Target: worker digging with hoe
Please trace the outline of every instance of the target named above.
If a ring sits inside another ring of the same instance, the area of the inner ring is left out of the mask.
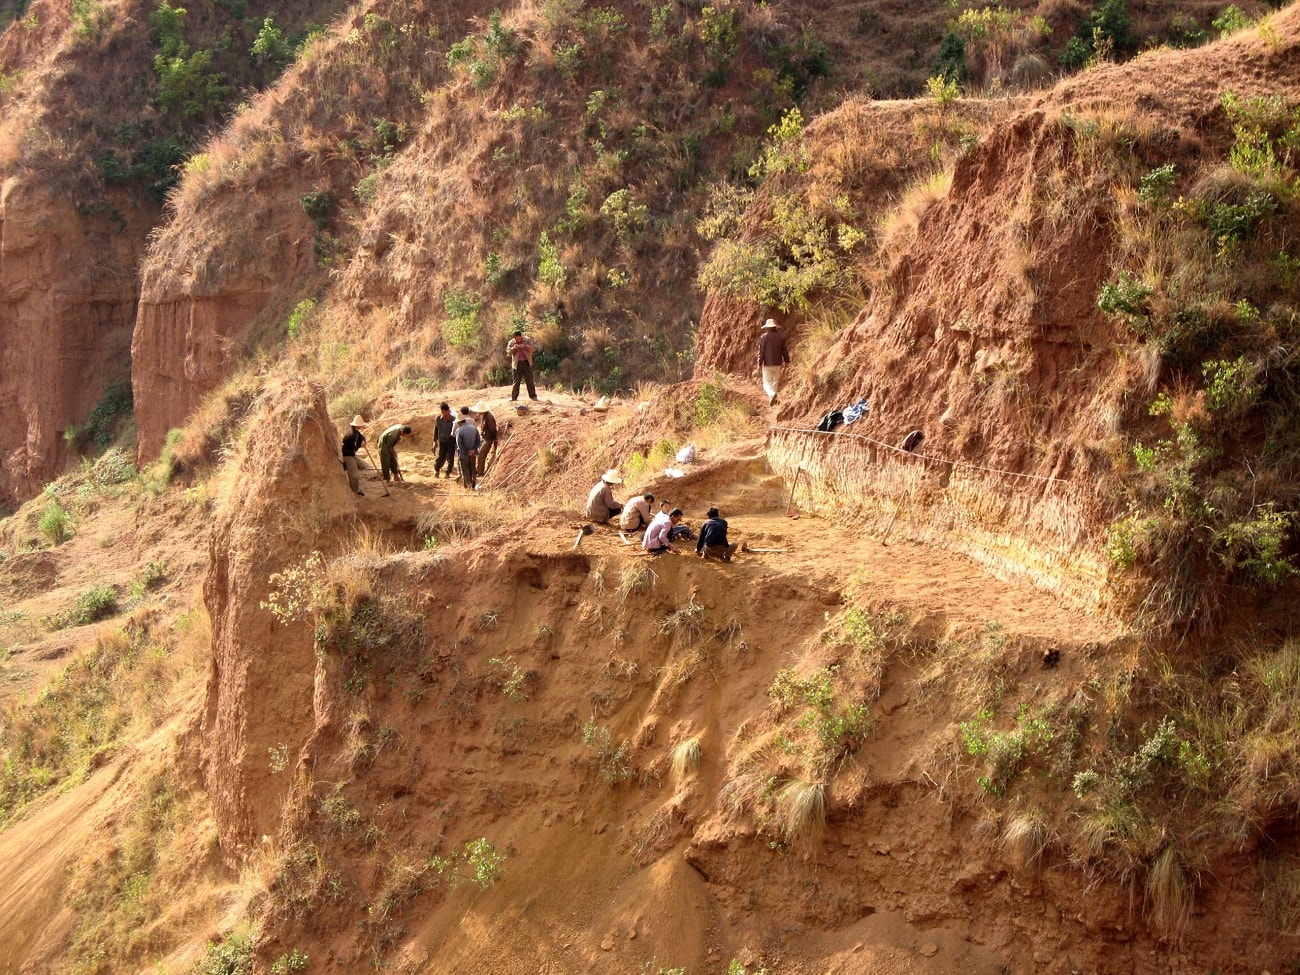
[[[605,524],[613,517],[621,513],[623,505],[614,498],[612,486],[621,484],[622,480],[615,469],[608,469],[590,491],[585,508],[585,517],[590,521],[597,524]]]
[[[412,429],[409,425],[397,424],[386,428],[379,438],[378,444],[382,478],[386,482],[390,481],[390,477],[398,483],[404,483],[404,479],[399,466],[396,448],[402,436],[412,434]]]
[[[343,466],[346,473],[350,488],[357,496],[364,496],[364,492],[360,488],[357,452],[363,448],[366,441],[361,429],[366,425],[361,415],[357,413],[351,422],[349,432],[343,437],[341,448]]]
[[[476,477],[482,477],[485,473],[491,457],[496,451],[498,444],[498,428],[497,421],[484,402],[480,401],[470,408],[480,435],[482,443],[477,455]]]

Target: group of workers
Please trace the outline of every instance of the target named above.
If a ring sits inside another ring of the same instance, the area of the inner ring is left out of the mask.
[[[498,446],[498,428],[496,419],[483,403],[460,408],[459,415],[453,414],[448,403],[442,402],[435,422],[432,452],[436,453],[435,478],[445,470],[445,477],[450,479],[458,464],[462,483],[470,490],[477,490],[477,479],[486,473]],[[532,401],[538,401],[533,375],[533,359],[537,349],[536,342],[517,329],[506,344],[506,352],[513,374],[511,401],[517,401],[522,383]],[[343,464],[351,490],[358,495],[364,494],[360,487],[358,452],[365,449],[366,439],[362,431],[366,424],[359,413],[353,418],[349,432],[342,440]],[[405,482],[396,456],[396,448],[402,437],[412,435],[412,427],[398,423],[385,429],[378,441],[382,477],[384,481]]]
[[[605,472],[589,493],[585,513],[588,520],[597,524],[605,524],[617,516],[620,532],[643,531],[641,546],[648,553],[661,554],[673,551],[673,542],[692,539],[696,541],[695,551],[698,556],[730,562],[738,546],[727,540],[728,525],[717,507],[709,507],[697,537],[684,522],[684,511],[667,500],[658,501],[658,512],[650,516],[657,498],[649,492],[620,504],[614,496],[613,488],[623,482],[616,469]]]
[[[648,493],[622,504],[614,498],[613,487],[623,483],[616,470],[606,471],[590,491],[585,514],[590,521],[604,525],[617,515],[621,532],[643,531],[642,548],[656,554],[672,551],[673,542],[695,538],[697,556],[730,561],[737,547],[727,540],[727,524],[716,507],[709,507],[697,538],[683,522],[684,512],[666,500],[659,502],[659,511],[651,515],[656,497]],[[444,401],[435,420],[432,450],[436,454],[435,475],[450,479],[458,464],[462,483],[468,489],[477,490],[477,480],[486,472],[498,447],[498,422],[483,402],[461,407],[457,416]],[[761,326],[758,347],[758,365],[763,388],[770,405],[777,405],[784,367],[791,361],[784,335],[776,321],[770,318]],[[520,330],[515,330],[505,349],[513,372],[511,401],[518,400],[521,383],[525,385],[530,399],[537,401],[532,369],[537,344]],[[396,449],[402,437],[412,435],[411,426],[397,423],[385,429],[378,440],[382,480],[404,483]],[[365,449],[364,420],[358,413],[342,443],[343,464],[351,491],[361,496],[357,452]]]
[[[498,427],[496,419],[484,403],[461,407],[458,415],[454,415],[449,404],[443,401],[434,425],[434,436],[431,451],[436,453],[435,478],[442,475],[450,479],[458,466],[462,483],[470,490],[477,490],[477,479],[484,474],[494,457],[498,444]],[[403,437],[413,435],[411,425],[395,424],[385,429],[377,441],[381,475],[384,482],[404,483],[405,479],[398,460],[397,447]],[[360,486],[358,452],[366,449],[365,420],[358,413],[351,422],[348,434],[342,439],[342,457],[350,488],[356,495],[365,495]]]

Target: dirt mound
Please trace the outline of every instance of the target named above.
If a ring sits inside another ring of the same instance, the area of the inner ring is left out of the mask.
[[[226,854],[234,859],[248,856],[260,835],[274,830],[287,782],[272,777],[270,756],[284,744],[301,742],[313,726],[314,658],[311,633],[280,628],[267,602],[275,584],[269,577],[311,551],[333,552],[351,517],[352,506],[335,444],[338,435],[326,412],[322,389],[299,380],[266,388],[254,409],[247,436],[223,502],[214,517],[204,598],[212,621],[213,659],[203,723],[203,770]]]

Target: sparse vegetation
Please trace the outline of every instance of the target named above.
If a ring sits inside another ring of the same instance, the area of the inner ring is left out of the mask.
[[[593,717],[583,723],[581,737],[584,745],[593,752],[592,763],[600,780],[609,786],[614,787],[631,779],[634,773],[630,760],[631,744],[627,739],[616,740],[607,725],[597,725]]]

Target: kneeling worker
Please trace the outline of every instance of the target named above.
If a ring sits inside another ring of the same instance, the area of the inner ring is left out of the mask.
[[[710,507],[707,512],[707,520],[702,524],[696,547],[697,555],[703,558],[715,557],[729,563],[738,545],[728,543],[727,534],[727,521],[721,517],[717,507]]]
[[[643,543],[644,550],[653,554],[658,554],[671,551],[670,536],[672,529],[682,521],[683,513],[680,508],[675,508],[670,512],[657,514],[646,531]]]
[[[585,515],[589,521],[600,524],[608,522],[612,517],[621,513],[624,506],[613,497],[612,486],[621,484],[622,480],[615,469],[611,469],[606,471],[590,491],[585,510]]]
[[[629,501],[623,509],[619,518],[619,526],[622,531],[634,531],[641,530],[647,527],[651,520],[651,511],[655,498],[653,494],[646,493],[641,497]]]

